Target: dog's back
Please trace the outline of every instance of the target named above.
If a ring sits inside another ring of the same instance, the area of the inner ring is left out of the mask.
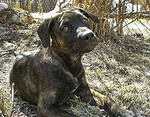
[[[60,63],[62,62],[59,57],[52,52],[50,48],[43,48],[43,49],[35,54],[25,55],[20,55],[16,58],[15,63],[11,71],[10,76],[10,84],[14,83],[15,85],[14,87],[16,91],[16,94],[20,96],[23,99],[31,103],[32,104],[38,104],[40,87],[41,88],[47,89],[51,92],[54,92],[50,90],[52,89],[53,91],[53,88],[57,90],[59,88],[65,85],[67,86],[65,87],[71,87],[68,89],[68,93],[76,87],[78,83],[76,83],[77,81],[77,79],[71,79],[65,76],[67,75],[71,75],[64,69],[63,64]],[[44,87],[44,84],[49,82],[50,87]],[[76,84],[76,86],[73,85]]]
[[[37,100],[38,95],[36,94],[38,94],[38,90],[36,85],[38,81],[35,77],[36,77],[32,68],[33,62],[34,62],[33,57],[32,55],[19,55],[16,59],[10,74],[10,84],[14,83],[15,85],[14,87],[17,95],[18,95],[25,100],[30,102],[31,103],[36,104],[38,99]]]

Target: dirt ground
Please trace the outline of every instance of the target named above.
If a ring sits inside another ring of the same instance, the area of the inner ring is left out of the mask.
[[[123,106],[124,106],[138,114],[141,117],[150,117],[150,39],[144,39],[139,37],[125,36],[119,37],[114,34],[108,38],[104,38],[100,37],[101,41],[97,47],[91,52],[85,55],[82,60],[84,67],[86,71],[86,77],[89,84],[91,88],[114,99],[118,103]],[[17,97],[14,98],[14,101],[12,101],[12,97],[10,92],[9,79],[9,74],[13,64],[15,57],[20,54],[26,52],[26,53],[31,52],[35,50],[39,50],[41,47],[41,43],[39,38],[36,32],[39,23],[35,23],[30,25],[12,25],[0,24],[0,116],[5,117],[9,116],[14,117],[18,116],[21,117],[36,117],[36,106],[31,105]],[[69,102],[73,105],[67,111],[71,111],[77,115],[85,117],[92,117],[109,116],[103,109],[98,109],[97,107],[93,107],[85,103],[81,103],[80,99],[77,98]]]

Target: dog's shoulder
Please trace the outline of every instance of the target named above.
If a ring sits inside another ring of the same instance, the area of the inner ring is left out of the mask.
[[[15,59],[14,63],[21,61],[25,59],[27,59],[32,58],[35,54],[39,52],[39,50],[34,50],[36,51],[26,52],[22,53],[24,54],[20,54],[15,57]]]
[[[35,54],[32,58],[33,59],[35,64],[38,64],[44,67],[55,68],[53,67],[57,68],[57,67],[61,68],[62,66],[63,61],[62,63],[61,60],[51,48],[42,48],[40,51]]]

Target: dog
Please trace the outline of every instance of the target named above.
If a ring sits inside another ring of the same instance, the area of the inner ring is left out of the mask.
[[[86,102],[106,109],[111,112],[112,116],[133,117],[134,114],[130,111],[125,109],[117,104],[111,99],[102,95],[97,92],[90,89],[85,78],[85,72],[81,62],[81,57],[86,53],[91,51],[95,48],[98,43],[98,38],[94,32],[90,28],[90,24],[88,19],[92,19],[91,20],[96,23],[100,23],[98,17],[82,9],[76,9],[72,9],[64,11],[60,13],[54,17],[50,19],[46,19],[39,27],[37,31],[42,43],[43,47],[40,51],[33,55],[28,55],[17,58],[15,63],[11,71],[10,76],[10,84],[15,84],[14,88],[19,96],[24,100],[32,104],[37,104],[37,113],[38,117],[75,117],[75,115],[70,114],[63,110],[62,110],[61,106],[65,103],[64,99],[65,100],[75,95],[79,96],[82,100]],[[100,100],[105,103],[99,106],[98,100]]]

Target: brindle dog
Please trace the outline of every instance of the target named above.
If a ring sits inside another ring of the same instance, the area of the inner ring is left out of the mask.
[[[90,28],[88,18],[99,24],[99,19],[92,14],[81,9],[72,9],[60,13],[53,18],[45,20],[39,27],[37,32],[42,42],[44,48],[35,54],[21,57],[17,59],[14,65],[10,75],[10,84],[15,83],[15,90],[17,91],[17,95],[30,103],[37,105],[37,113],[38,117],[51,117],[55,116],[64,117],[71,117],[76,116],[66,112],[61,109],[61,105],[64,100],[72,95],[76,95],[81,97],[85,102],[89,102],[91,105],[95,105],[99,106],[95,100],[96,99],[100,100],[105,103],[103,106],[113,114],[111,115],[128,117],[133,115],[133,113],[125,109],[118,105],[111,99],[107,97],[101,95],[94,91],[91,92],[89,87],[85,79],[85,72],[81,62],[81,58],[84,54],[93,50],[98,43],[98,38]],[[92,93],[94,94],[95,98],[93,97]]]

